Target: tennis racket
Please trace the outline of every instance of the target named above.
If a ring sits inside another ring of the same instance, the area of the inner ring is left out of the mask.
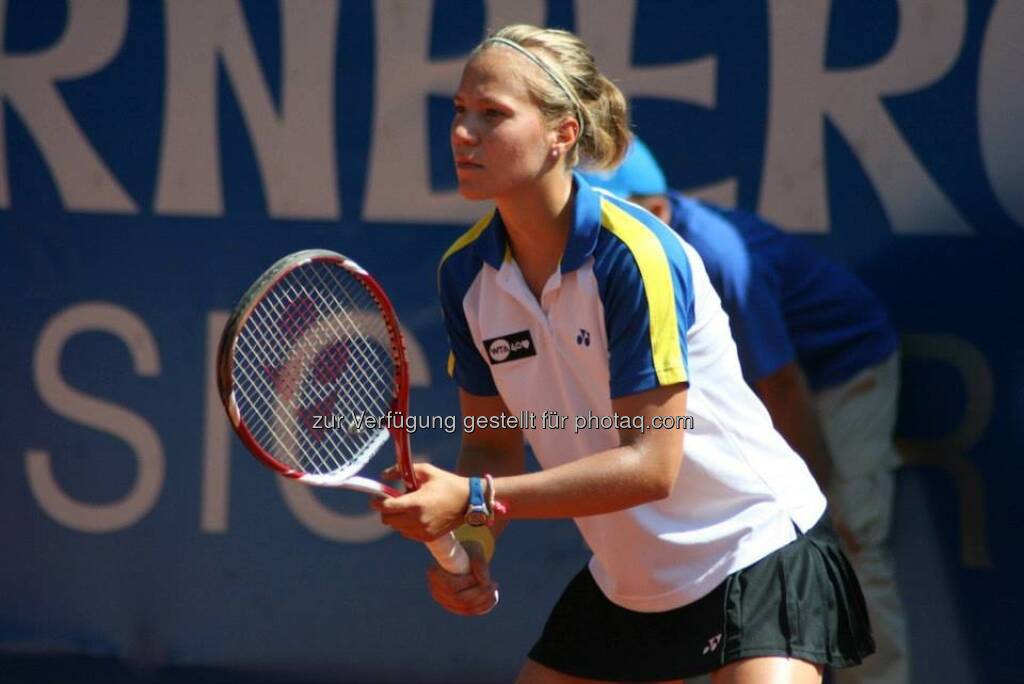
[[[380,285],[359,265],[338,253],[322,250],[306,250],[286,256],[271,266],[244,294],[227,323],[219,344],[217,375],[220,396],[235,431],[251,453],[273,471],[308,485],[349,489],[380,497],[397,496],[402,492],[357,474],[388,439],[389,432],[395,443],[397,461],[407,491],[418,487],[412,464],[409,436],[398,417],[407,415],[409,403],[409,376],[404,343],[394,309]],[[441,566],[450,573],[467,574],[470,565],[465,551],[450,532],[426,545]]]

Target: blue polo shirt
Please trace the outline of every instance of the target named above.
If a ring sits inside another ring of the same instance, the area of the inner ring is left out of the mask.
[[[796,358],[814,391],[838,385],[891,355],[898,346],[899,338],[879,300],[854,274],[825,258],[796,237],[778,229],[748,211],[720,209],[678,193],[671,193],[672,228],[701,255],[709,276],[722,301],[736,341],[745,376],[750,383],[760,380]]]

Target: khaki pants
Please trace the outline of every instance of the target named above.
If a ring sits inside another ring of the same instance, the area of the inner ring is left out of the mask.
[[[833,518],[845,525],[859,549],[845,549],[858,575],[866,601],[878,650],[860,666],[832,672],[836,684],[906,684],[909,680],[909,660],[904,613],[895,581],[893,562],[888,544],[893,512],[894,470],[900,463],[892,438],[897,413],[899,390],[899,352],[883,362],[863,371],[849,381],[816,394],[815,401],[833,459],[833,478],[828,497]]]

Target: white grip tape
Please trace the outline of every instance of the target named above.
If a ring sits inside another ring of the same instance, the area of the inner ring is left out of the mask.
[[[443,569],[452,574],[462,575],[469,574],[470,564],[468,556],[465,550],[452,533],[448,533],[431,542],[426,544],[431,553]]]

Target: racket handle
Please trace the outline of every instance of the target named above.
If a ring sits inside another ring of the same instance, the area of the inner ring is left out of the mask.
[[[452,533],[448,533],[426,544],[431,553],[442,568],[451,574],[462,575],[468,574],[470,570],[470,563],[469,558],[465,550]]]

